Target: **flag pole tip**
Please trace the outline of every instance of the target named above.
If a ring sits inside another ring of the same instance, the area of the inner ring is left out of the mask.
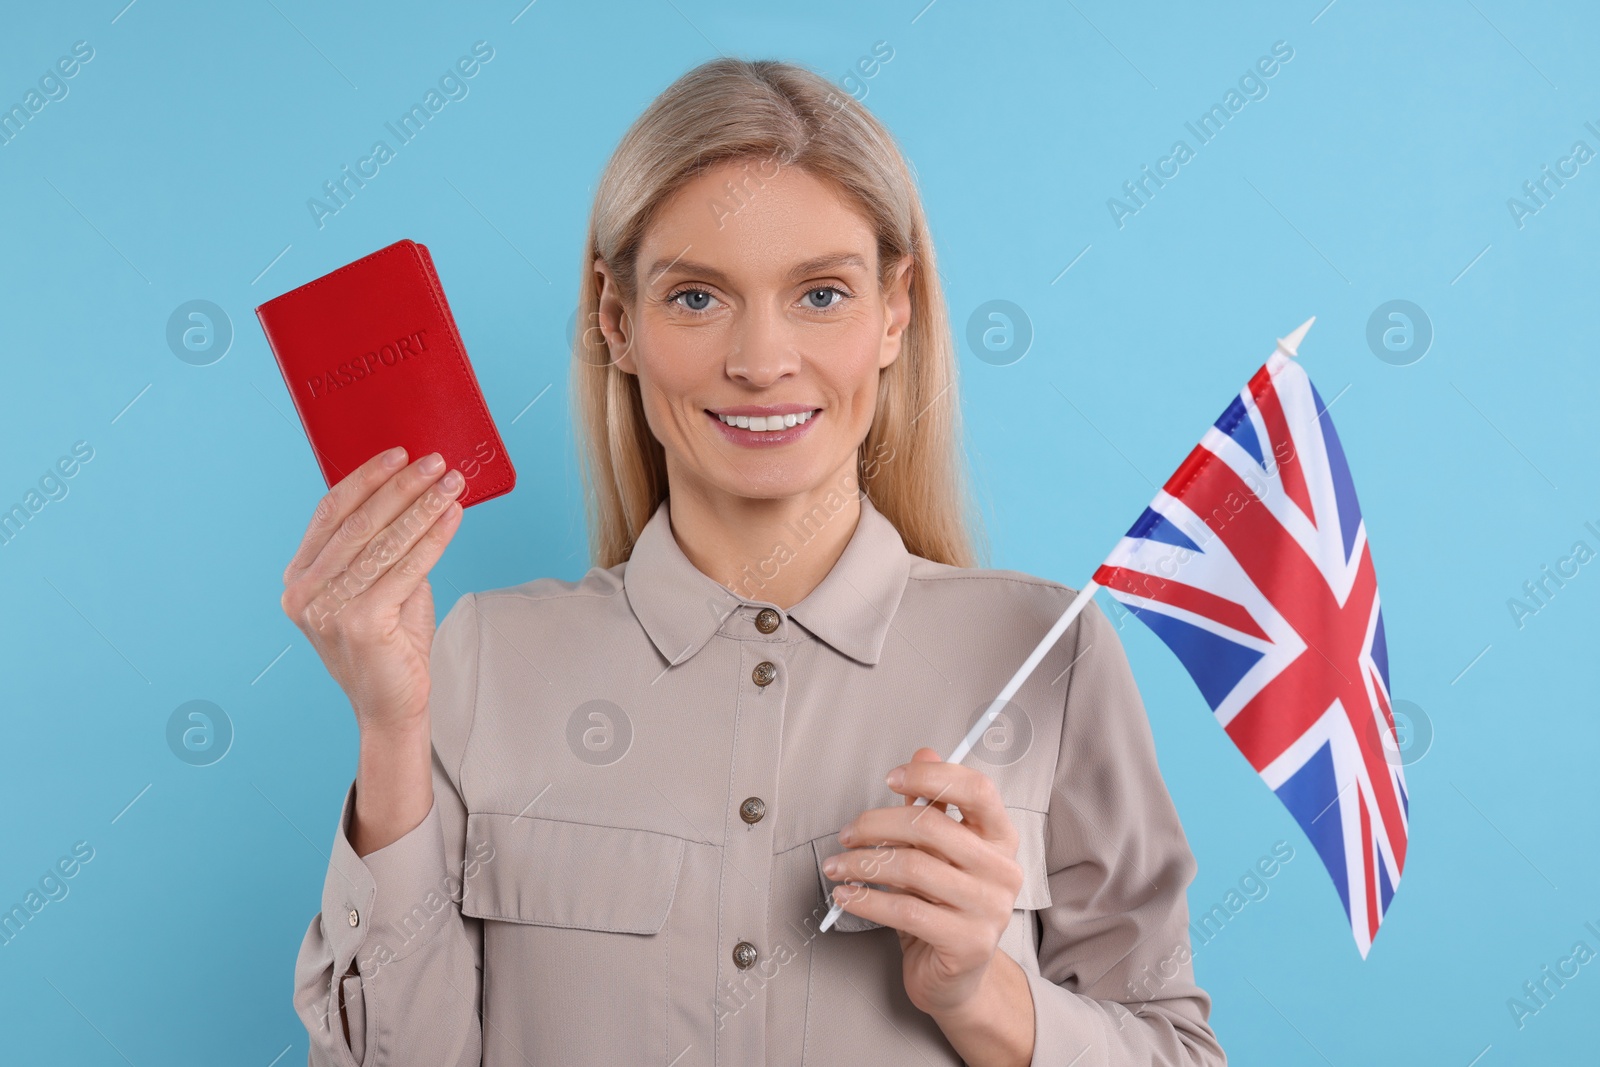
[[[1278,347],[1291,357],[1297,356],[1298,347],[1316,319],[1314,315],[1303,323],[1287,337],[1278,339]]]

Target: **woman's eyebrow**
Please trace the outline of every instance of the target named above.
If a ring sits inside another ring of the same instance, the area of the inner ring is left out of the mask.
[[[852,252],[834,252],[815,257],[795,265],[787,274],[793,280],[845,266],[853,266],[862,270],[866,270],[866,263],[859,254]],[[680,256],[669,259],[658,259],[651,267],[646,276],[653,281],[669,270],[703,277],[721,284],[727,284],[728,278],[724,273],[711,265],[684,258]]]

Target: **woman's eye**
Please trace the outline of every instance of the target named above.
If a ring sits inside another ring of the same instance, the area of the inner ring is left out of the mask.
[[[694,312],[704,312],[713,296],[704,290],[690,288],[677,291],[667,298],[669,303],[676,302],[681,298],[687,298],[687,302],[680,305]]]
[[[810,301],[819,294],[836,294],[840,300],[832,300],[821,304],[813,302],[808,303],[808,307],[817,310],[825,310],[839,303],[847,294],[835,286],[824,286],[809,291],[806,295],[806,299]]]

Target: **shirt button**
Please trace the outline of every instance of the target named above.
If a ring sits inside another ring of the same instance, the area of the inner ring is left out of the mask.
[[[762,608],[755,617],[755,625],[762,634],[770,634],[776,630],[780,620],[777,612],[769,608]]]
[[[775,679],[777,671],[775,665],[769,661],[763,661],[757,664],[752,673],[752,678],[757,686],[764,687],[768,685]]]
[[[755,946],[748,942],[741,941],[735,947],[732,955],[736,965],[740,970],[747,969],[757,961],[758,951]]]
[[[741,818],[749,824],[757,823],[763,818],[766,811],[764,801],[758,797],[750,797],[743,802],[740,808]]]
[[[359,922],[359,918],[358,911],[354,909],[350,909],[348,916],[348,922],[351,927],[356,927]]]

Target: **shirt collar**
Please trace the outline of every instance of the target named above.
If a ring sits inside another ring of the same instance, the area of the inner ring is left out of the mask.
[[[639,535],[622,575],[629,604],[656,647],[671,665],[683,662],[697,653],[741,605],[771,607],[788,616],[841,653],[870,666],[877,663],[907,580],[911,559],[895,526],[862,494],[859,521],[841,556],[816,588],[786,613],[772,602],[760,599],[762,586],[756,567],[749,568],[736,584],[738,593],[700,571],[685,555],[671,531],[667,499],[662,501]],[[790,530],[773,552],[778,561],[805,542],[800,531]]]

